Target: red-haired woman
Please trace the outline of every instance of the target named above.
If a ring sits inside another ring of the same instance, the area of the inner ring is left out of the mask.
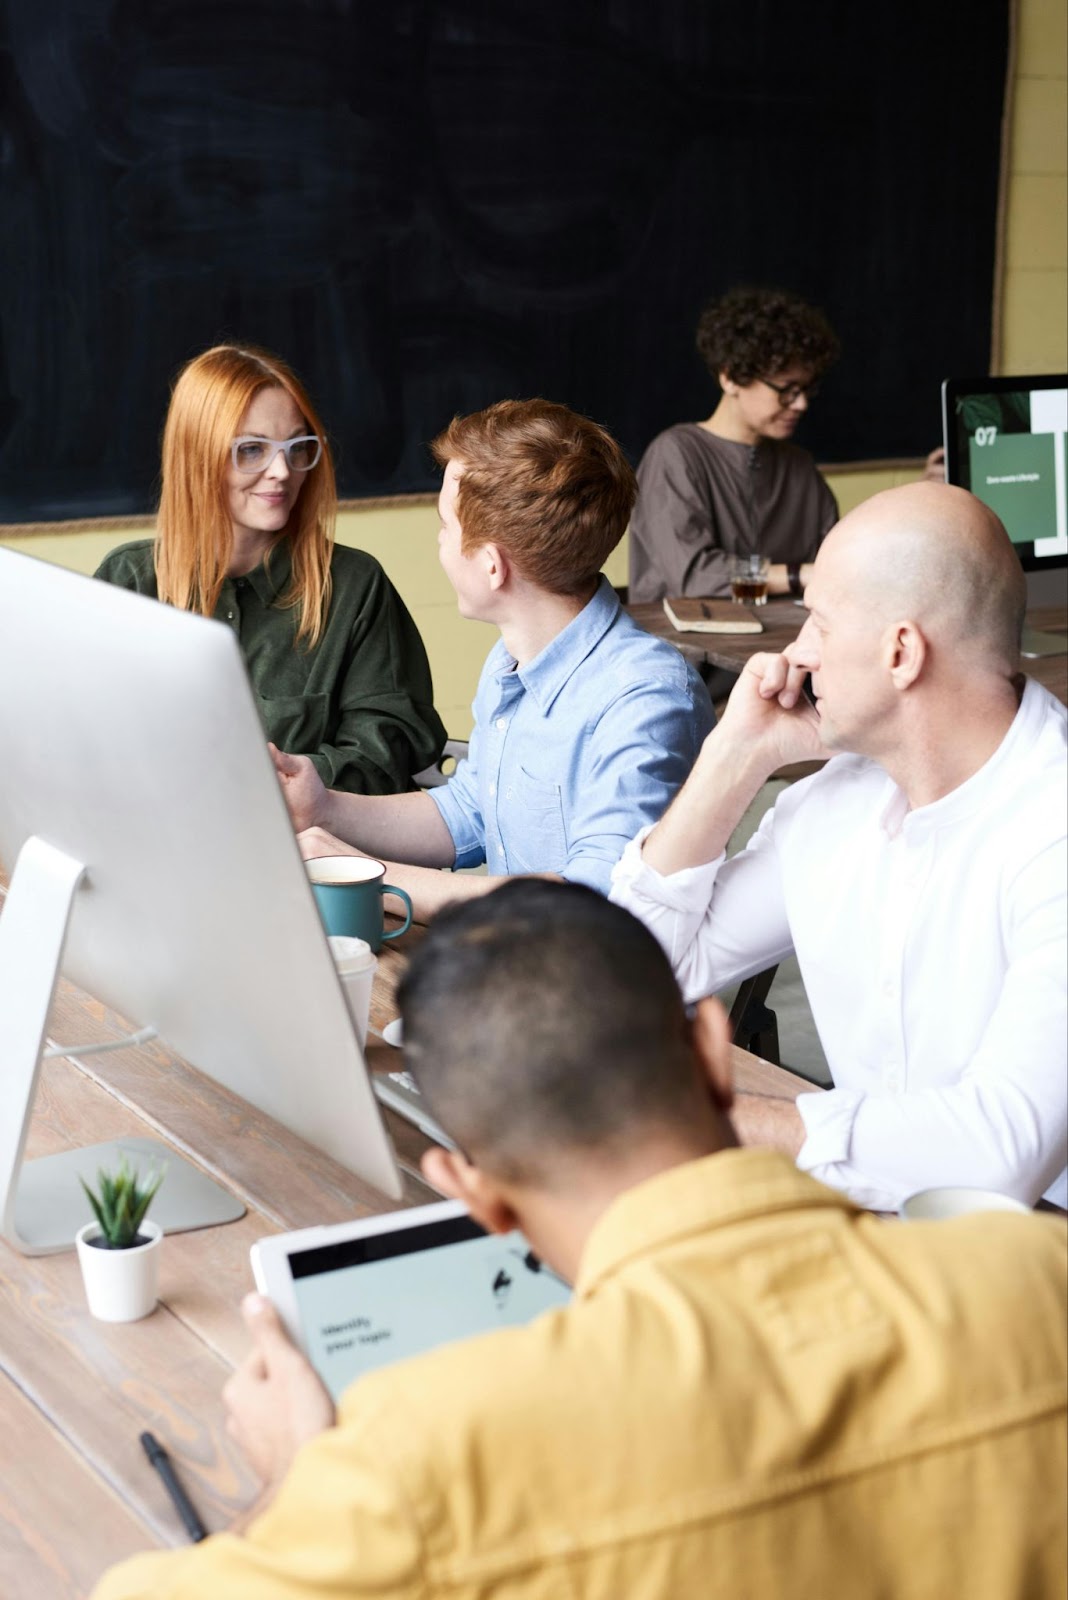
[[[327,787],[361,793],[390,794],[410,788],[411,776],[436,760],[446,735],[432,704],[431,676],[422,640],[407,610],[377,562],[370,555],[334,543],[337,496],[329,444],[306,391],[284,363],[262,351],[221,344],[186,365],[174,386],[163,437],[162,489],[155,538],[125,544],[107,555],[97,577],[229,624],[238,636],[269,739],[287,752],[309,755]]]

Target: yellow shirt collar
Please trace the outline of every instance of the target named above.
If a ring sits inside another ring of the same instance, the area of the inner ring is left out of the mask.
[[[615,1199],[593,1227],[584,1250],[575,1285],[575,1298],[587,1297],[599,1283],[628,1262],[654,1252],[675,1239],[768,1212],[825,1207],[852,1213],[859,1211],[845,1196],[800,1173],[787,1157],[764,1149],[730,1149],[682,1164],[630,1188]]]

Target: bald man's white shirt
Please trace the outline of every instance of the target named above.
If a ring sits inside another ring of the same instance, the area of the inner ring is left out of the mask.
[[[966,1184],[996,1189],[1032,1203],[1044,1192],[1059,1205],[1068,1202],[1068,826],[1068,713],[1052,695],[1030,680],[1011,728],[993,756],[970,780],[934,804],[909,813],[905,796],[881,769],[867,758],[845,755],[783,793],[745,851],[663,877],[641,858],[642,830],[614,870],[612,898],[645,921],[666,950],[688,1000],[719,991],[795,951],[835,1088],[798,1099],[806,1134],[797,1165],[873,1209],[894,1210],[905,1195],[932,1184]]]

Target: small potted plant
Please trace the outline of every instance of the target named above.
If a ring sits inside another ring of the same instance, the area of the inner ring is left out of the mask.
[[[163,1229],[146,1219],[146,1212],[164,1177],[163,1170],[151,1171],[143,1184],[138,1170],[132,1170],[123,1155],[112,1173],[99,1169],[95,1192],[80,1178],[96,1219],[81,1227],[75,1240],[91,1315],[109,1322],[133,1321],[149,1315],[157,1303],[159,1252]]]

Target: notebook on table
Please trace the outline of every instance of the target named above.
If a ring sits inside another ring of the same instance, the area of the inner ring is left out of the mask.
[[[677,631],[702,633],[739,634],[759,633],[763,631],[763,625],[750,608],[735,601],[684,597],[663,597],[663,608],[669,620]]]

